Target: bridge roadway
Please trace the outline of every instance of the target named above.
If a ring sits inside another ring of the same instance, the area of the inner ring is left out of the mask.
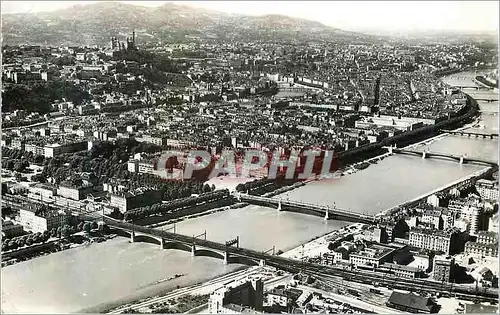
[[[309,92],[314,91],[312,88],[300,87],[279,87],[279,91],[282,92],[292,92],[301,93],[305,93]]]
[[[300,261],[244,248],[230,246],[220,243],[202,239],[195,239],[192,237],[123,222],[104,216],[103,219],[104,223],[112,227],[119,229],[138,232],[155,237],[166,239],[170,242],[177,242],[184,245],[192,245],[194,239],[196,246],[201,246],[205,248],[220,251],[224,251],[233,256],[245,258],[249,261],[258,261],[285,271],[296,273],[301,272],[308,274],[335,276],[341,277],[348,281],[378,283],[383,286],[384,284],[393,288],[407,290],[410,288],[415,288],[422,292],[426,292],[434,294],[440,292],[449,292],[466,299],[477,301],[498,302],[498,291],[494,289],[489,289],[478,291],[474,289],[448,283],[436,282],[423,279],[405,279],[391,275],[381,274],[375,272],[330,266]]]
[[[437,153],[426,151],[421,152],[419,151],[413,150],[401,149],[393,147],[383,147],[388,149],[390,154],[398,153],[399,154],[410,154],[420,156],[423,158],[432,158],[434,157],[439,158],[443,158],[452,159],[457,161],[461,163],[473,163],[486,164],[492,166],[497,166],[498,162],[493,161],[484,159],[464,156],[450,155],[452,154]]]
[[[491,88],[483,86],[467,86],[453,85],[452,88],[464,89],[468,89],[483,90],[491,90]]]
[[[477,101],[482,101],[490,103],[493,102],[497,102],[498,100],[499,99],[487,98],[473,98]]]
[[[459,131],[443,130],[443,132],[449,134],[453,135],[468,136],[468,137],[475,136],[476,138],[480,138],[480,137],[484,138],[488,138],[489,137],[491,139],[496,138],[494,137],[498,138],[498,133],[485,134],[481,133],[469,132],[463,131]]]
[[[236,198],[241,201],[259,205],[270,206],[277,208],[280,211],[288,211],[317,216],[322,217],[326,220],[333,220],[333,219],[349,221],[371,224],[376,223],[376,220],[374,216],[366,215],[333,207],[333,208],[300,202],[280,199],[270,198],[245,194],[237,193]]]

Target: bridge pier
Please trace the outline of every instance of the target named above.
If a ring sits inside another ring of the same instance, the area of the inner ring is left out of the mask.
[[[282,209],[281,200],[278,201],[277,211],[280,212]]]
[[[164,238],[161,238],[160,241],[160,249],[163,250],[165,246],[165,242]]]
[[[426,153],[424,150],[422,153],[422,159],[425,159],[426,157]]]
[[[195,257],[196,247],[194,243],[191,248],[191,256],[194,257]]]
[[[391,145],[389,148],[389,154],[392,155],[393,153],[393,148]]]
[[[265,267],[266,265],[266,264],[265,260],[261,259],[259,262],[259,266],[261,267]]]
[[[324,220],[327,221],[325,220],[329,220],[329,208],[327,208],[325,214]]]
[[[227,251],[225,251],[224,254],[224,263],[225,265],[229,264],[230,253]]]
[[[133,231],[131,232],[130,241],[132,243],[134,243],[135,239],[135,232]]]

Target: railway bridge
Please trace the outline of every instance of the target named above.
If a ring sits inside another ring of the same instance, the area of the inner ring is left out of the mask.
[[[229,247],[239,248],[239,237],[228,241],[222,246],[215,247],[203,245],[207,242],[206,237],[206,232],[190,237],[186,236],[181,238],[175,237],[170,237],[167,235],[175,235],[175,233],[169,233],[166,235],[161,235],[163,231],[156,230],[127,223],[117,221],[106,217],[103,221],[115,232],[121,236],[129,237],[131,243],[141,242],[157,244],[160,249],[170,249],[190,252],[192,257],[199,256],[211,257],[223,260],[224,264],[230,264],[235,263],[249,265],[255,265],[264,264],[264,262],[258,259],[254,259],[241,255],[229,252]]]
[[[498,291],[493,289],[486,291],[477,291],[470,288],[454,285],[445,286],[442,282],[436,282],[425,279],[404,279],[390,275],[380,274],[376,272],[352,269],[346,269],[345,267],[329,266],[287,258],[263,252],[242,248],[235,244],[235,240],[239,242],[239,238],[225,243],[214,242],[201,238],[188,236],[122,222],[103,215],[102,222],[112,228],[126,232],[138,242],[141,237],[153,239],[158,242],[163,242],[163,247],[181,247],[185,250],[189,250],[197,256],[207,256],[219,258],[225,252],[225,260],[228,264],[233,262],[255,264],[266,264],[287,271],[296,273],[300,272],[313,273],[322,277],[330,275],[340,277],[347,281],[362,282],[368,281],[371,283],[378,282],[382,285],[390,285],[396,288],[418,287],[422,291],[432,293],[449,291],[458,295],[462,298],[470,300],[493,301],[498,301]],[[192,247],[194,238],[195,248]]]

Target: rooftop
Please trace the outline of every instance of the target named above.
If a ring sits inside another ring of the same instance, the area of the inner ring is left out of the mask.
[[[413,293],[409,293],[393,292],[391,296],[388,301],[388,303],[400,306],[411,309],[416,310],[422,311],[430,314],[435,306],[435,303],[431,299],[422,297]]]

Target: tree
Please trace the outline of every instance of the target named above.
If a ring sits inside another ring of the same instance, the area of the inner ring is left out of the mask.
[[[43,163],[45,159],[43,155],[40,155],[38,154],[34,156],[33,160],[35,164],[41,164]]]
[[[17,242],[20,247],[22,247],[26,245],[26,240],[24,238],[20,238]]]
[[[31,177],[31,181],[35,182],[46,183],[47,179],[45,175],[41,174],[36,174]]]
[[[91,224],[91,228],[94,229],[98,229],[98,227],[99,227],[97,222],[95,221],[94,220]]]
[[[83,231],[83,228],[85,223],[83,221],[79,223],[77,227],[78,232],[79,231]]]
[[[71,235],[70,230],[70,226],[68,225],[64,225],[62,229],[61,230],[61,234],[64,239],[69,239]]]
[[[9,248],[12,249],[17,249],[18,247],[17,241],[16,243],[14,240],[11,240],[8,245]]]
[[[85,233],[86,234],[90,234],[91,228],[91,224],[89,222],[85,222],[83,226],[83,230]]]
[[[13,170],[15,166],[15,164],[14,160],[10,159],[8,159],[5,163],[5,168],[9,170]]]
[[[330,250],[334,250],[336,248],[336,244],[332,242],[330,242],[328,246],[329,251]]]
[[[205,184],[203,188],[203,192],[206,193],[210,192],[211,190],[211,189],[210,185],[206,184]]]

